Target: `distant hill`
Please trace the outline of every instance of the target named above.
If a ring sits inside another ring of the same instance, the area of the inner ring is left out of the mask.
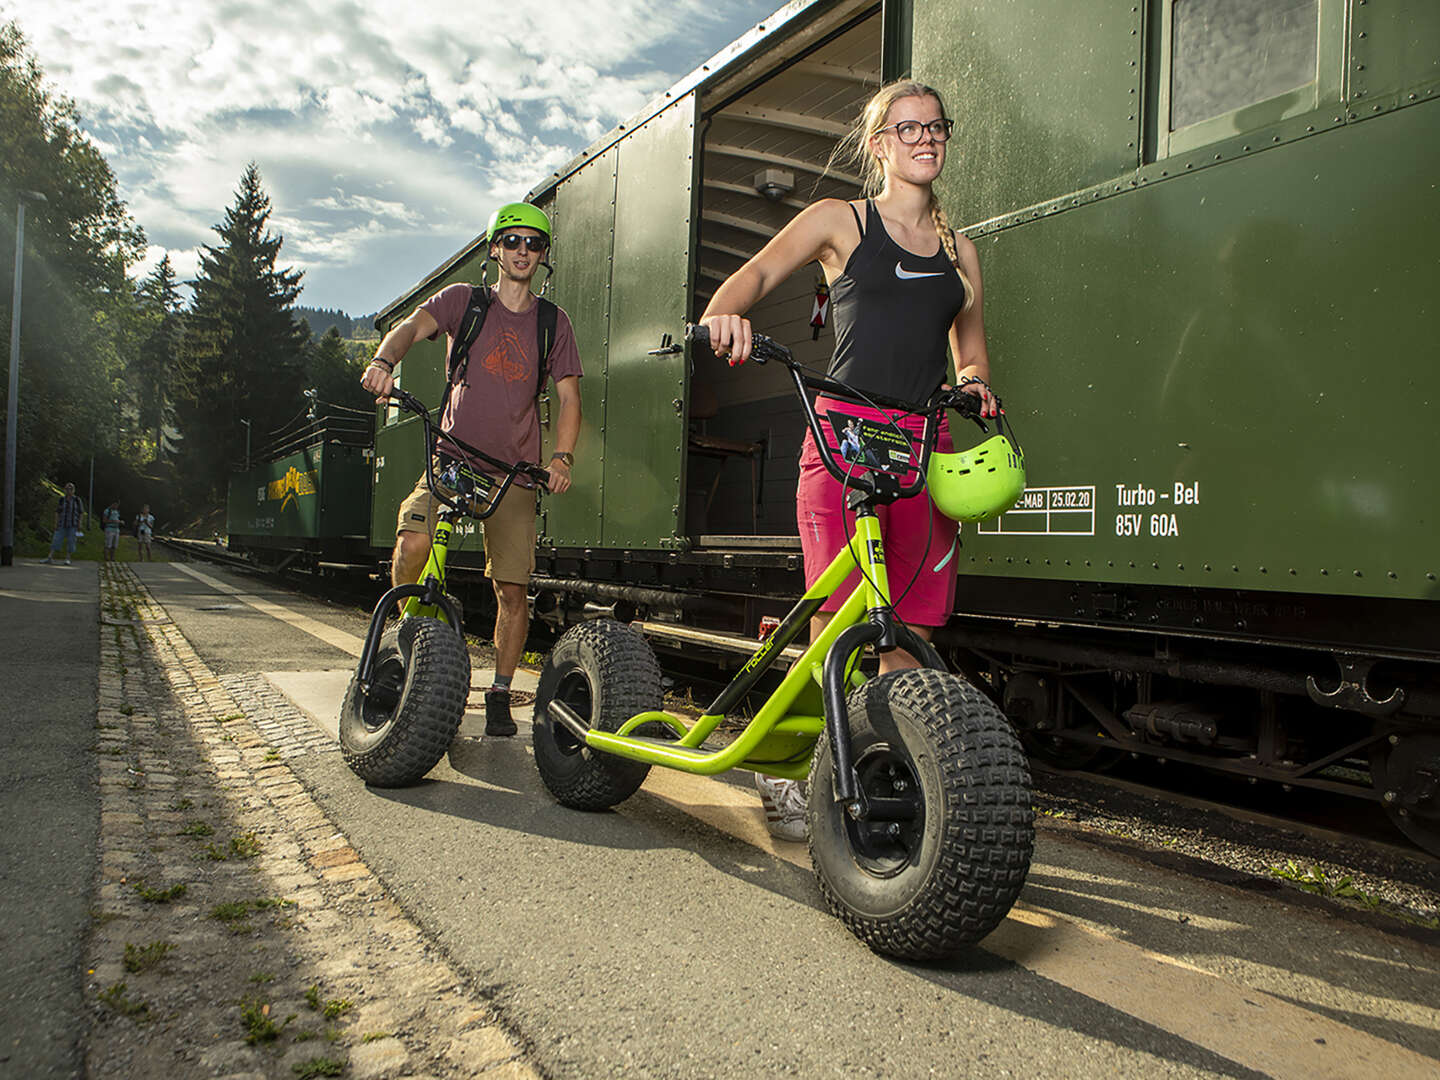
[[[337,328],[341,337],[348,339],[376,337],[378,333],[373,329],[374,314],[353,317],[338,309],[320,309],[297,305],[291,309],[296,319],[303,319],[307,321],[313,338],[317,339],[322,336],[333,326]]]

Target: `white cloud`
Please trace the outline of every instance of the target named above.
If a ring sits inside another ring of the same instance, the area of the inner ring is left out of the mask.
[[[476,234],[494,203],[519,197],[598,135],[630,115],[671,82],[767,14],[779,0],[609,0],[477,0],[427,12],[407,0],[231,0],[175,5],[153,0],[0,0],[0,18],[18,20],[50,82],[78,103],[84,123],[117,174],[124,198],[152,241],[145,269],[168,251],[181,277],[194,275],[197,245],[209,243],[248,161],[258,162],[273,208],[272,227],[287,238],[281,261],[306,270],[304,302],[356,311],[375,308]]]

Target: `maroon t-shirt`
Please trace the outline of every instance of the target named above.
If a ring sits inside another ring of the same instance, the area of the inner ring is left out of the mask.
[[[464,378],[452,389],[441,427],[502,461],[540,463],[541,439],[535,400],[538,375],[538,325],[535,304],[520,314],[508,310],[492,289],[491,300],[481,332],[471,348]],[[436,320],[438,332],[446,335],[447,358],[470,300],[471,286],[457,283],[438,292],[420,306]],[[555,339],[549,357],[549,374],[554,381],[583,374],[570,320],[562,309],[558,314]]]

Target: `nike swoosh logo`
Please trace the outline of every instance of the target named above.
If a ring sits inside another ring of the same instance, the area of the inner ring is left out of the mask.
[[[908,280],[933,277],[938,276],[943,276],[943,272],[912,272],[904,269],[897,260],[895,267],[895,276],[902,280]]]

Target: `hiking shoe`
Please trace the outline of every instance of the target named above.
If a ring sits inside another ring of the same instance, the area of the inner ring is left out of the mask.
[[[793,842],[804,842],[807,834],[807,797],[800,781],[775,778],[756,773],[755,783],[765,810],[767,827],[772,836],[778,839]]]
[[[511,715],[511,697],[508,689],[492,689],[485,693],[485,707],[486,717],[485,734],[489,736],[514,736],[518,729]]]

